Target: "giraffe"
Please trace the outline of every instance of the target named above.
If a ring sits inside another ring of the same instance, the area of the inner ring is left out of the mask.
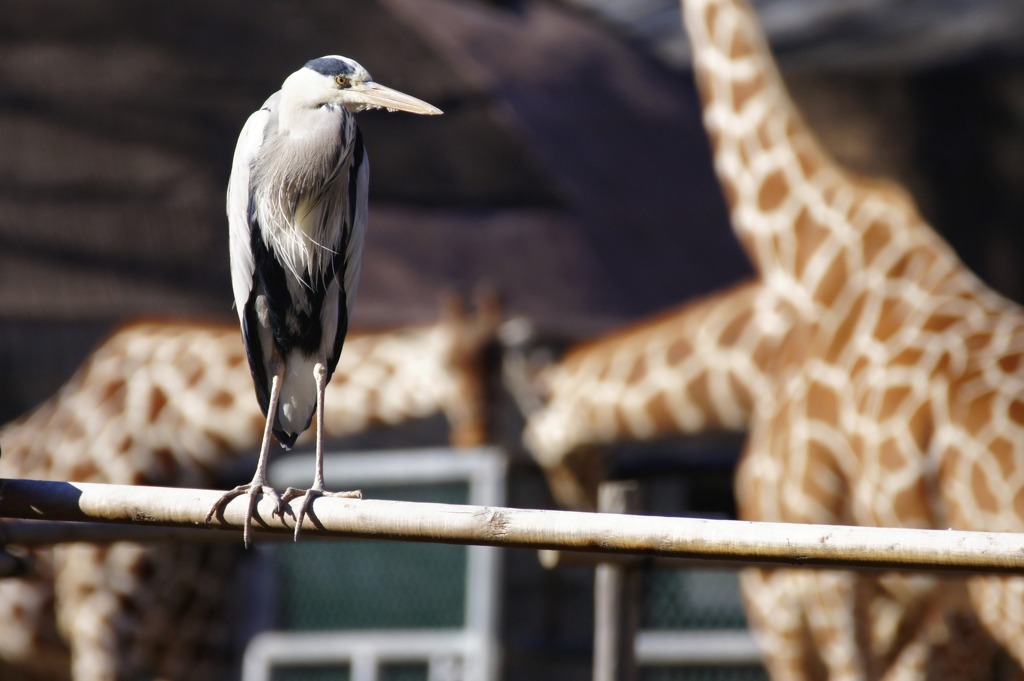
[[[853,176],[836,165],[821,148],[790,101],[750,10],[740,2],[714,0],[684,3],[684,15],[695,52],[695,69],[705,108],[705,123],[736,232],[758,271],[759,305],[773,311],[774,355],[756,378],[767,387],[749,411],[750,437],[735,483],[742,513],[750,519],[974,529],[1020,528],[1020,469],[1017,370],[1022,346],[1021,311],[978,281],[918,213],[911,199],[895,184]],[[982,678],[997,639],[1020,664],[1020,581],[1006,578],[959,580],[893,576],[861,578],[833,571],[751,570],[742,575],[748,610],[774,678]],[[566,504],[588,504],[585,481],[573,477],[572,456],[586,445],[659,434],[647,405],[647,387],[628,394],[625,378],[646,361],[642,344],[634,344],[632,358],[625,350],[633,334],[628,331],[586,346],[548,372],[548,402],[528,419],[525,439]],[[680,419],[660,435],[697,429],[699,422]],[[682,382],[683,402],[696,395]]]
[[[736,490],[743,516],[758,520],[1016,531],[1024,527],[1024,373],[1024,312],[980,282],[924,220],[903,190],[892,183],[856,177],[838,166],[821,147],[790,100],[753,13],[743,0],[684,0],[683,13],[716,170],[729,208],[733,227],[763,282],[794,321],[781,344],[774,368],[775,388],[752,415],[748,444],[737,473]],[[1024,579],[1007,577],[970,579],[939,588],[935,579],[866,579],[899,602],[893,632],[905,629],[907,612],[921,614],[919,630],[877,659],[858,630],[856,580],[846,573],[746,570],[741,579],[752,622],[761,635],[771,673],[778,679],[807,678],[808,640],[831,679],[862,679],[885,673],[911,679],[927,674],[931,651],[939,649],[936,619],[975,616],[1020,665],[1024,663]]]
[[[543,368],[533,380],[543,395],[542,406],[524,410],[528,415],[523,441],[546,475],[557,502],[564,507],[593,509],[595,486],[602,478],[598,447],[625,441],[643,441],[715,431],[746,431],[756,406],[768,400],[774,388],[775,359],[792,322],[771,308],[778,300],[756,279],[696,300],[569,349],[561,361]],[[913,626],[930,617],[934,626],[917,640],[918,662],[929,669],[928,679],[970,680],[979,670],[977,663],[994,654],[990,639],[982,635],[974,619],[961,613],[929,612],[902,626]],[[898,647],[895,619],[907,620],[903,605],[867,592],[864,597],[873,597],[871,618],[879,621],[876,647],[880,658]],[[894,667],[887,678],[912,678]],[[525,405],[536,396],[528,395],[520,400]]]
[[[133,322],[115,331],[52,398],[0,431],[0,476],[148,485],[211,486],[242,457],[252,455],[260,443],[263,419],[253,395],[249,372],[237,327],[203,322],[152,320]],[[225,617],[225,588],[239,554],[236,546],[144,545],[122,542],[106,546],[70,544],[32,552],[37,573],[30,578],[0,580],[0,671],[4,679],[118,680],[148,674],[160,679],[221,679],[230,632]],[[327,432],[333,438],[444,412],[450,425],[450,440],[457,446],[479,445],[487,438],[487,365],[500,318],[495,298],[482,297],[477,315],[469,315],[456,298],[448,297],[439,323],[350,335],[329,390]]]
[[[624,441],[646,441],[664,437],[712,431],[745,431],[755,402],[763,400],[769,387],[768,370],[785,325],[760,282],[753,280],[666,311],[570,349],[559,362],[542,368],[533,380],[544,405],[528,414],[523,436],[524,444],[545,473],[557,502],[565,507],[594,509],[597,483],[602,475],[597,447]]]

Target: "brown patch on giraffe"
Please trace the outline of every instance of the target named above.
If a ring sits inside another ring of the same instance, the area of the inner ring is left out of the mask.
[[[904,255],[891,265],[885,273],[885,277],[889,279],[898,279],[904,276],[909,266],[909,255]]]
[[[992,403],[994,397],[991,393],[980,396],[971,401],[967,407],[963,425],[967,432],[971,434],[977,433],[991,422],[993,407]]]
[[[818,301],[827,306],[831,306],[840,293],[843,289],[848,279],[848,268],[845,259],[841,253],[840,253],[820,281],[815,291],[814,297]]]
[[[770,212],[776,210],[782,203],[790,191],[789,184],[782,169],[776,169],[766,177],[762,182],[758,194],[758,208],[764,212]]]
[[[849,313],[837,329],[834,335],[829,349],[828,358],[834,358],[838,356],[851,340],[857,327],[865,302],[865,297],[862,293],[854,303]],[[854,366],[850,376],[858,374],[858,368],[863,369],[866,364],[866,358],[860,356]]]
[[[823,444],[816,440],[810,440],[807,444],[807,460],[804,472],[803,489],[812,497],[822,501],[833,500],[825,505],[832,509],[838,501],[836,490],[827,486],[826,481],[833,478],[833,459],[832,452]],[[827,472],[823,476],[823,471]]]
[[[992,490],[984,470],[979,462],[975,462],[971,468],[971,486],[973,499],[977,507],[981,510],[988,513],[996,513],[999,509],[998,500]]]
[[[893,386],[884,391],[881,407],[881,417],[884,419],[892,415],[906,400],[911,395],[912,391],[910,387],[904,386]]]
[[[848,436],[851,450],[859,455],[864,452],[864,440],[863,435],[858,432],[848,433]]]
[[[997,437],[989,444],[989,449],[992,454],[995,461],[999,464],[1001,473],[1003,477],[1008,479],[1015,472],[1016,462],[1014,454],[1014,447],[1012,442],[1002,437]]]
[[[690,400],[696,404],[706,414],[712,411],[709,407],[712,403],[711,394],[708,377],[707,373],[702,373],[687,386],[686,393]]]
[[[910,433],[916,444],[919,452],[924,452],[931,437],[933,429],[932,413],[929,402],[925,402],[920,404],[908,421],[908,426]]]
[[[738,192],[732,180],[725,176],[719,176],[719,185],[726,203],[729,207],[733,207],[737,204],[738,198]]]
[[[756,48],[751,36],[745,31],[739,30],[732,32],[728,53],[728,59],[733,62],[750,57],[756,54]]]
[[[746,411],[749,412],[753,405],[753,396],[747,388],[744,382],[731,373],[728,376],[729,385],[737,403]]]
[[[167,394],[160,388],[155,386],[151,389],[150,396],[148,419],[149,423],[155,423],[166,406],[168,402]]]
[[[78,597],[82,599],[86,599],[91,597],[97,592],[97,585],[91,582],[81,582],[77,584],[76,589]],[[99,564],[100,560],[95,562]]]
[[[625,379],[625,383],[628,385],[633,385],[639,383],[647,375],[646,360],[642,355],[637,357]]]
[[[795,140],[801,136],[807,134],[806,125],[798,112],[793,108],[789,108],[785,110],[785,137],[789,140]]]
[[[770,149],[774,147],[774,140],[771,131],[771,124],[774,119],[775,107],[770,106],[768,111],[762,117],[755,128],[755,135],[757,142],[758,148],[765,149]]]
[[[704,26],[705,26],[709,37],[714,36],[716,30],[716,26],[718,18],[719,8],[715,3],[708,3],[704,18]]]
[[[185,370],[184,376],[186,387],[193,388],[198,385],[205,374],[207,369],[198,362]]]
[[[766,81],[764,71],[759,69],[751,78],[733,81],[732,90],[732,110],[735,112],[741,112],[745,107],[750,98],[760,93],[765,89]],[[734,48],[736,44],[734,40]],[[749,52],[749,44],[747,48]]]
[[[796,255],[795,270],[798,278],[803,276],[809,262],[818,249],[830,236],[830,231],[822,227],[820,223],[812,218],[808,209],[803,206],[794,222],[793,232],[796,236]]]
[[[240,352],[236,353],[230,353],[225,358],[225,363],[228,368],[236,369],[246,362],[246,358],[244,354]]]
[[[99,471],[94,462],[87,460],[77,461],[70,470],[67,475],[69,481],[87,482],[92,480],[98,475]]]
[[[611,415],[614,422],[614,431],[618,433],[628,433],[632,432],[631,424],[620,407],[617,405],[611,409]]]
[[[668,403],[667,395],[663,392],[657,392],[645,405],[644,410],[649,417],[654,423],[656,430],[660,432],[669,431],[678,427]]]
[[[1021,488],[1016,494],[1013,501],[1013,507],[1018,519],[1024,519],[1024,488]]]
[[[63,425],[62,434],[66,439],[81,440],[86,434],[86,429],[75,414],[71,414]]]
[[[119,454],[124,454],[128,452],[133,448],[134,444],[134,439],[131,435],[127,435],[119,442],[117,450]]]
[[[862,238],[862,251],[865,264],[870,265],[878,255],[881,252],[890,244],[892,237],[892,232],[888,223],[878,220],[874,220],[867,228],[864,232]]]
[[[955,315],[951,315],[936,313],[928,318],[922,327],[922,330],[931,332],[940,333],[948,329],[960,321],[960,317]]]
[[[126,381],[122,379],[118,379],[110,382],[105,386],[100,395],[100,402],[108,406],[116,412],[122,411],[125,403],[126,389]]]
[[[880,463],[886,470],[893,471],[902,471],[906,466],[907,460],[903,452],[895,438],[888,438],[880,444],[878,453]]]
[[[1019,426],[1024,425],[1024,403],[1017,399],[1014,399],[1011,403],[1008,410],[1009,416],[1012,421]]]
[[[873,337],[880,342],[885,343],[895,335],[905,325],[905,315],[901,314],[903,306],[903,301],[897,298],[886,297],[882,302],[878,317],[873,333]]]
[[[753,316],[753,310],[745,310],[729,322],[722,330],[719,337],[719,342],[721,346],[731,347],[738,341]]]
[[[809,149],[801,149],[796,156],[797,162],[804,177],[809,179],[814,177],[826,163],[822,158],[820,153],[816,147]]]
[[[818,382],[814,381],[809,385],[806,398],[808,418],[816,421],[834,424],[839,422],[839,412],[837,395],[832,390]]]
[[[914,366],[918,365],[925,352],[921,349],[916,347],[907,347],[898,353],[892,359],[891,364],[899,366]]]
[[[673,367],[679,366],[686,359],[693,355],[693,348],[687,339],[680,337],[675,340],[669,345],[666,355],[666,360],[669,365]]]
[[[929,520],[930,514],[927,502],[929,492],[919,483],[903,489],[895,494],[892,501],[893,512],[898,517],[912,523],[916,518],[923,522]]]
[[[220,409],[229,409],[234,405],[235,397],[233,393],[219,388],[210,398],[210,405]]]
[[[218,452],[225,453],[232,451],[232,447],[228,440],[216,432],[205,428],[202,433],[205,438],[211,442]]]
[[[991,333],[976,333],[969,336],[964,340],[964,344],[970,352],[976,352],[983,351],[991,344],[993,337]],[[999,361],[1000,368],[1004,368],[1002,358]],[[1011,364],[1016,364],[1012,360]],[[1012,369],[1007,373],[1012,373]],[[1019,362],[1019,355],[1017,358]]]
[[[741,167],[746,168],[751,166],[751,153],[748,149],[748,145],[745,143],[745,139],[741,139],[736,145],[736,150],[739,156],[740,164]]]

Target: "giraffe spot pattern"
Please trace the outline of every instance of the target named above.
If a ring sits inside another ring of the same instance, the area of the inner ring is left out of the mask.
[[[790,192],[789,184],[782,170],[776,170],[763,179],[758,192],[757,204],[760,211],[767,213],[774,211],[779,208]]]
[[[168,398],[166,393],[161,387],[153,386],[150,392],[148,419],[149,423],[156,423],[168,403]]]
[[[989,513],[996,513],[999,509],[1000,505],[993,491],[984,469],[980,462],[975,462],[971,468],[971,488],[973,501],[982,512]]]

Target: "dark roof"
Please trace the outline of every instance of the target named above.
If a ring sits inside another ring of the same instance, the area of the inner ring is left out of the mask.
[[[231,319],[224,194],[234,142],[245,119],[290,73],[315,56],[340,53],[358,59],[379,81],[443,108],[441,118],[369,112],[359,118],[372,163],[370,234],[354,324],[380,326],[434,319],[441,289],[490,283],[503,292],[511,313],[528,315],[552,333],[585,336],[733,282],[750,271],[731,233],[711,165],[691,75],[660,58],[655,35],[682,37],[674,2],[654,0],[591,3],[632,14],[629,39],[591,15],[566,6],[585,0],[484,2],[465,0],[318,0],[300,3],[238,0],[138,4],[133,0],[38,1],[7,6],[0,28],[0,348],[0,385],[33,385],[40,398],[58,382],[44,379],[38,333],[79,325],[72,338],[95,338],[111,324],[130,317],[181,314]],[[963,225],[960,249],[974,266],[995,253],[1004,272],[1018,273],[1019,205],[1000,198],[1024,159],[1024,122],[1012,76],[997,82],[968,69],[949,78],[941,71],[911,98],[900,81],[867,70],[844,100],[835,77],[813,79],[801,89],[824,92],[814,107],[827,124],[846,118],[830,138],[871,159],[890,154],[893,168],[920,162],[947,175],[929,193],[914,191]],[[994,8],[1009,6],[1002,28],[1018,30],[1019,0],[942,3],[857,1],[767,0],[759,2],[775,44],[790,58],[813,62],[838,42],[848,54],[870,55],[872,41],[908,23],[922,7],[974,8],[971,36],[986,35]],[[62,378],[88,349],[85,343],[54,341],[54,365]],[[1002,241],[977,238],[984,225],[994,225]],[[893,124],[878,136],[864,123],[870,119]],[[931,22],[959,36],[962,24]],[[879,42],[880,55],[903,38]],[[846,22],[826,8],[846,7]],[[787,35],[781,17],[799,21]],[[931,114],[923,126],[914,115]]]
[[[584,18],[541,4],[520,12],[455,2],[174,3],[143,8],[124,0],[95,0],[72,6],[45,1],[19,6],[0,31],[4,57],[0,75],[0,317],[23,319],[113,319],[158,313],[230,315],[223,195],[235,138],[247,115],[312,55],[342,53],[359,59],[379,81],[440,105],[446,116],[431,119],[373,112],[359,119],[372,160],[371,230],[357,315],[369,323],[399,323],[434,315],[437,290],[450,282],[467,288],[484,278],[502,288],[513,309],[554,320],[622,317],[658,307],[729,278],[743,267],[719,207],[691,199],[716,192],[697,125],[694,95],[687,78],[657,66]]]
[[[1024,55],[1024,4],[1017,0],[832,0],[751,0],[776,54],[787,69],[864,71],[882,69],[920,69],[982,56],[1020,60]],[[686,34],[680,31],[680,0],[560,0],[564,5],[584,10],[639,41],[660,58],[673,65],[687,68],[691,58]]]

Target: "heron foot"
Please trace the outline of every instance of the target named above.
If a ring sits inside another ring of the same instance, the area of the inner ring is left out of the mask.
[[[309,489],[304,490],[297,488],[289,487],[285,491],[281,498],[283,504],[293,499],[300,497],[305,497],[296,517],[296,522],[294,534],[294,540],[298,541],[301,531],[304,519],[308,514],[311,504],[317,497],[324,496],[332,497],[362,499],[362,494],[360,490],[336,492],[326,492],[322,489],[314,487]]]
[[[283,518],[285,513],[290,513],[290,509],[280,495],[271,487],[261,482],[255,480],[249,483],[240,485],[225,493],[213,504],[204,521],[209,524],[215,516],[222,516],[229,502],[238,496],[247,495],[249,498],[244,521],[243,540],[246,549],[251,545],[251,526],[256,506],[260,496],[264,495],[274,500],[276,507],[272,514]]]

